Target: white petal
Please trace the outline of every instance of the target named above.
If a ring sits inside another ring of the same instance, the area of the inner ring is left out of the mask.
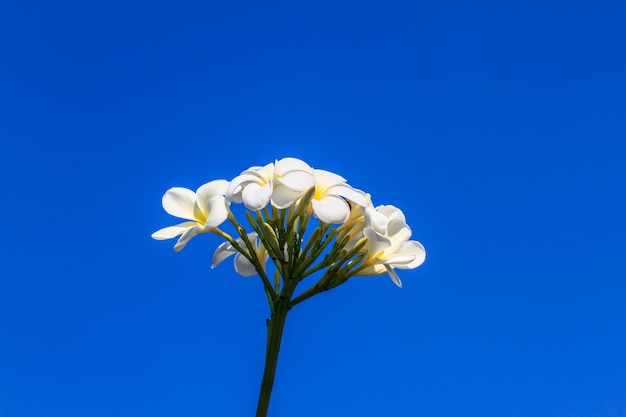
[[[315,179],[312,174],[307,173],[305,172],[299,171],[297,172],[293,172],[279,178],[276,178],[275,181],[279,183],[292,190],[297,191],[304,192],[316,185],[315,184]]]
[[[388,265],[395,267],[399,267],[402,265],[407,265],[414,261],[416,255],[410,254],[399,254],[395,253],[388,255],[384,253],[380,257],[376,258],[383,264]]]
[[[225,192],[225,196],[227,200],[231,200],[232,199],[234,200],[233,196],[240,194],[242,181],[241,176],[238,176],[230,181],[229,185],[226,190]]]
[[[251,167],[244,171],[243,171],[241,175],[247,175],[255,177],[257,182],[258,181],[265,183],[269,181],[273,178],[274,174],[274,163],[270,163],[264,166],[255,166]]]
[[[332,186],[347,182],[344,178],[334,173],[325,170],[315,169],[314,171],[317,189],[323,192]]]
[[[294,191],[286,187],[281,184],[276,184],[273,190],[271,200],[272,205],[277,208],[281,209],[286,208],[294,203],[302,196],[303,192],[299,191]]]
[[[162,204],[165,211],[174,216],[185,219],[194,220],[194,207],[196,199],[196,194],[191,190],[180,187],[173,187],[166,191],[166,192],[162,198]]]
[[[386,265],[385,266],[389,275],[391,279],[398,287],[402,288],[402,284],[400,279],[396,273],[390,266]]]
[[[229,182],[225,180],[215,180],[205,184],[198,188],[196,192],[197,200],[199,204],[205,206],[209,199],[217,195],[224,195],[229,185]]]
[[[319,200],[312,200],[313,210],[317,218],[318,218],[323,222],[331,224],[337,224],[345,222],[348,218],[350,214],[350,210],[349,206],[342,198],[334,196],[327,196]]]
[[[163,228],[153,233],[151,237],[156,240],[164,240],[173,238],[185,232],[189,228],[197,226],[197,222],[185,222],[174,226]]]
[[[232,203],[241,204],[242,202],[241,193],[230,194],[229,196],[228,191],[225,195],[225,197],[228,203]]]
[[[365,210],[365,218],[366,224],[374,229],[378,233],[385,235],[387,234],[388,221],[387,217],[380,213],[375,209],[371,207],[367,207]]]
[[[234,266],[235,270],[239,275],[247,277],[248,276],[253,276],[257,274],[257,272],[253,264],[245,258],[246,257],[239,253],[235,257],[234,262]]]
[[[250,183],[243,189],[242,196],[243,201],[245,206],[249,209],[254,211],[259,210],[266,206],[270,200],[271,195],[272,191],[272,184],[270,183],[260,186],[254,183]]]
[[[212,268],[214,268],[218,265],[224,260],[230,256],[231,256],[237,252],[229,242],[224,242],[220,244],[214,253],[212,261]]]
[[[205,227],[210,228],[217,227],[227,219],[228,215],[228,210],[226,204],[225,197],[221,195],[218,195],[213,197],[209,200],[207,205],[208,213],[208,217],[205,223]]]
[[[188,229],[182,234],[182,235],[177,242],[174,247],[174,251],[178,252],[184,248],[191,238],[195,236],[200,233],[200,229],[197,227],[193,227]]]
[[[386,237],[382,235],[377,233],[370,227],[365,227],[363,231],[363,235],[368,239],[368,257],[371,258],[376,256],[382,252],[386,249],[390,247],[391,241]]]
[[[270,163],[266,165],[266,166],[258,168],[256,171],[257,175],[263,180],[263,183],[266,183],[270,181],[274,178],[275,172],[274,174],[275,168],[274,163]]]
[[[286,157],[276,162],[274,176],[277,177],[281,177],[285,176],[288,172],[300,171],[308,173],[313,175],[313,169],[305,162],[299,159],[290,157]]]
[[[389,221],[396,219],[401,219],[406,224],[406,220],[402,211],[394,206],[390,205],[382,205],[377,207],[376,206],[376,210],[387,217]]]
[[[261,185],[265,183],[260,176],[258,176],[254,171],[249,174],[242,174],[234,178],[229,184],[224,194],[227,200],[231,200],[234,202],[239,203],[241,202],[240,195],[243,187],[251,183],[255,183]]]
[[[405,242],[402,248],[398,253],[409,253],[415,256],[415,259],[411,262],[407,264],[396,266],[400,269],[413,269],[419,266],[425,261],[426,253],[424,246],[420,242],[416,241],[409,241]]]
[[[408,241],[411,236],[412,232],[408,226],[403,220],[396,218],[389,222],[387,231],[387,235],[395,244],[399,244],[403,242]]]
[[[361,270],[356,274],[354,275],[359,276],[369,276],[380,275],[388,272],[384,265],[380,264],[376,264],[378,265],[372,265],[365,268]]]
[[[274,176],[274,164],[270,163],[263,167],[258,166],[254,166],[244,171],[240,175],[240,177],[244,177],[249,182],[253,182],[257,183],[261,185],[271,181]]]
[[[367,206],[369,202],[367,195],[363,191],[355,189],[347,184],[339,184],[329,188],[326,192],[328,194],[338,195],[343,197],[363,207]]]

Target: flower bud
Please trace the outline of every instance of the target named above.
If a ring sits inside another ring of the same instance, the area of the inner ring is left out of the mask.
[[[296,208],[293,215],[293,220],[303,215],[307,210],[315,193],[315,187],[311,187],[306,191],[296,204]]]
[[[273,228],[267,223],[263,223],[263,235],[271,247],[274,252],[274,257],[279,259],[283,259],[284,255],[280,248],[278,238]]]

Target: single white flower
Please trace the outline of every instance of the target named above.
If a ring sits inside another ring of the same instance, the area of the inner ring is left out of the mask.
[[[225,180],[216,180],[200,186],[196,192],[182,187],[175,187],[167,190],[162,199],[162,204],[165,211],[173,216],[189,220],[185,222],[158,230],[152,234],[152,238],[159,240],[170,239],[181,235],[174,247],[175,252],[182,250],[191,238],[199,234],[208,232],[215,228],[227,219],[228,211],[225,203],[224,194],[229,182]]]
[[[364,249],[365,257],[362,264],[367,266],[355,275],[377,275],[388,273],[393,281],[397,286],[402,287],[402,283],[393,268],[404,269],[412,269],[418,267],[424,262],[426,253],[424,247],[419,241],[409,240],[412,233],[410,228],[406,223],[404,214],[394,206],[379,206],[374,209],[370,207],[365,210],[366,225],[363,230],[363,234],[367,239],[367,244]]]
[[[364,209],[364,216],[365,224],[373,228],[378,234],[386,235],[388,230],[389,224],[392,222],[399,222],[406,225],[406,219],[403,212],[395,206],[387,205],[382,205],[375,208],[370,202],[370,205]]]
[[[274,164],[270,163],[263,167],[255,166],[244,171],[238,176],[231,181],[225,193],[226,200],[238,203],[243,202],[247,208],[254,211],[259,210],[266,206],[270,200],[272,193],[274,173]]]
[[[235,254],[234,265],[235,271],[242,276],[253,276],[257,274],[257,272],[253,264],[241,253],[236,250],[231,243],[225,242],[219,245],[214,254],[212,264],[212,268],[214,268],[231,255]],[[258,236],[255,232],[247,233],[247,238],[254,244],[256,255],[263,267],[268,257],[267,249],[259,242]],[[246,245],[242,238],[236,239],[236,243],[248,253]]]
[[[296,202],[306,191],[315,186],[314,170],[305,162],[296,158],[284,158],[276,162],[274,174],[274,185],[271,200],[273,206],[280,209],[288,207]]]
[[[315,215],[320,221],[330,224],[338,224],[343,223],[349,218],[351,210],[350,205],[344,200],[347,199],[356,204],[364,207],[368,205],[368,196],[362,191],[354,188],[347,184],[344,178],[334,173],[324,170],[314,169],[315,181],[315,193],[311,202],[313,211]]]

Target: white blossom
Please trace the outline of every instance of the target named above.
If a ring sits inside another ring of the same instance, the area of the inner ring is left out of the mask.
[[[238,176],[231,181],[225,193],[226,200],[230,202],[239,203],[243,202],[248,209],[256,211],[266,206],[270,200],[272,192],[274,172],[274,164],[270,163],[262,167],[254,166],[244,171]]]
[[[355,275],[377,275],[388,273],[395,284],[401,288],[402,284],[394,268],[403,269],[412,269],[418,267],[424,262],[426,253],[422,243],[409,239],[412,233],[401,210],[392,205],[374,207],[370,207],[365,210],[365,226],[362,233],[367,239],[367,244],[364,250],[366,256],[362,264],[366,266]]]
[[[182,187],[175,187],[167,190],[162,199],[162,205],[166,212],[176,217],[189,220],[179,224],[161,229],[152,234],[152,238],[159,240],[170,239],[181,235],[174,247],[175,252],[182,250],[191,238],[201,233],[209,232],[226,220],[228,213],[224,198],[224,194],[229,182],[225,180],[216,180],[200,186],[196,192]]]
[[[300,159],[288,157],[263,166],[254,166],[244,171],[230,182],[223,180],[212,181],[200,187],[196,192],[180,187],[170,188],[163,197],[163,207],[170,214],[188,221],[159,230],[151,236],[156,239],[168,239],[180,236],[174,248],[178,252],[197,234],[213,231],[228,239],[217,248],[213,258],[213,268],[231,255],[235,255],[234,264],[237,273],[244,276],[254,275],[267,263],[268,253],[257,233],[264,235],[270,243],[275,242],[279,233],[283,246],[274,245],[269,249],[275,251],[282,250],[284,259],[301,256],[293,251],[297,248],[313,248],[321,242],[302,242],[304,232],[298,230],[300,242],[294,244],[295,232],[283,229],[294,224],[293,220],[304,216],[301,224],[306,225],[311,214],[324,224],[325,231],[332,225],[337,225],[335,234],[337,241],[342,243],[325,256],[333,257],[346,255],[352,259],[337,259],[337,265],[346,262],[347,267],[339,275],[339,280],[355,275],[379,275],[387,273],[396,285],[403,286],[395,269],[413,269],[425,261],[425,249],[420,242],[410,239],[412,233],[401,210],[391,205],[373,206],[370,195],[349,185],[343,177],[330,171],[315,169]],[[235,240],[216,228],[229,217],[241,237],[245,230],[230,212],[230,203],[242,203],[250,211],[259,211],[268,207],[281,210],[297,207],[288,214],[274,210],[265,210],[248,219],[256,233],[248,233],[247,237],[253,245],[254,253],[250,254],[242,238]],[[287,225],[276,224],[290,218]],[[310,266],[314,259],[304,259]],[[319,231],[315,239],[326,239],[320,236]]]
[[[367,195],[362,191],[354,188],[347,184],[344,178],[334,173],[324,170],[314,169],[315,181],[315,193],[311,202],[313,211],[316,217],[321,221],[330,224],[339,224],[343,223],[349,218],[351,209],[345,198],[360,206],[366,207],[369,201]]]
[[[307,164],[303,161],[296,158],[284,158],[276,162],[274,174],[274,185],[271,200],[272,206],[280,209],[288,207],[296,202],[306,191],[315,186],[314,170]]]

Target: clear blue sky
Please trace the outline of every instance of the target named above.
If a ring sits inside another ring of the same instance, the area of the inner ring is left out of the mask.
[[[270,411],[271,416],[445,417],[626,416],[626,144],[626,3],[618,1],[406,2],[148,2],[24,1],[0,5],[0,212],[5,229],[0,247],[0,417],[250,416],[254,414],[263,363],[267,306],[259,279],[237,277],[228,262],[211,271],[210,256],[221,240],[209,234],[196,238],[180,253],[173,253],[173,242],[153,242],[150,233],[175,221],[160,208],[161,194],[172,185],[193,188],[213,179],[233,177],[246,168],[290,155],[345,176],[351,184],[371,193],[375,204],[393,204],[403,209],[415,235],[427,248],[427,262],[417,270],[400,272],[405,288],[398,289],[385,277],[359,278],[296,307],[288,318]]]

